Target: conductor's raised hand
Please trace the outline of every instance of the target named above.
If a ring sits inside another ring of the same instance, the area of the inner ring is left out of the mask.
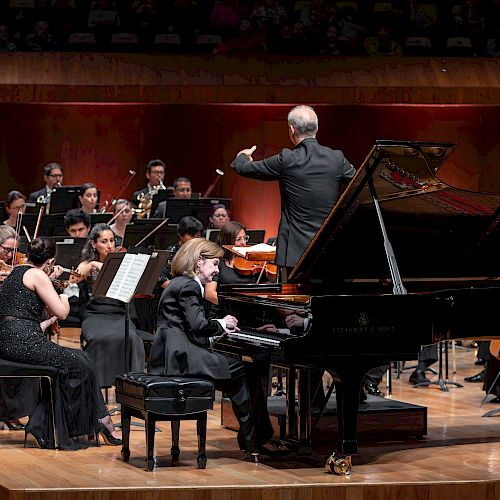
[[[252,155],[255,151],[257,147],[256,145],[255,145],[250,148],[244,149],[239,152],[238,155],[243,154],[245,154],[247,157],[249,161],[253,161]]]

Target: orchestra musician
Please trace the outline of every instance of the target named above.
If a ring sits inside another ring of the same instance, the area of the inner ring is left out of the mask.
[[[210,317],[214,313],[218,313],[218,307],[217,286],[225,284],[255,283],[259,274],[242,274],[233,266],[237,255],[223,247],[224,253],[219,263],[219,272],[210,282],[205,285],[205,299],[211,303],[210,312]],[[228,221],[221,229],[219,235],[219,245],[245,246],[248,240],[245,226],[239,222],[235,221]]]
[[[69,307],[67,297],[56,292],[49,278],[61,274],[63,269],[53,265],[57,246],[54,241],[42,238],[35,238],[29,243],[27,264],[17,266],[5,281],[0,291],[0,356],[4,359],[21,363],[52,366],[58,369],[58,376],[56,380],[56,389],[53,394],[55,402],[55,418],[59,441],[59,447],[63,449],[76,449],[86,445],[82,439],[100,432],[108,443],[115,445],[122,444],[118,438],[100,391],[96,383],[94,367],[88,356],[81,351],[62,347],[50,341],[43,331],[57,319],[64,319],[69,311]],[[55,444],[51,420],[51,407],[41,400],[31,415],[25,430],[34,436],[37,443],[41,448],[53,448]],[[45,319],[46,307],[50,315],[49,319]]]
[[[43,175],[45,186],[41,189],[37,191],[31,193],[28,198],[28,201],[31,201],[44,203],[48,203],[51,194],[54,188],[55,187],[63,183],[63,172],[62,168],[60,164],[53,162],[49,162],[43,169]]]
[[[14,259],[17,246],[17,234],[13,228],[9,225],[0,225],[0,261],[2,261],[4,265],[0,265],[0,280],[10,274],[10,270],[8,266],[12,265]]]
[[[170,251],[170,257],[160,276],[158,284],[159,288],[165,288],[172,277],[170,270],[170,265],[177,252],[184,243],[192,239],[201,237],[204,230],[204,226],[197,218],[190,216],[183,216],[179,221],[177,227],[178,242],[167,249]]]
[[[318,118],[312,107],[300,105],[293,108],[288,115],[288,127],[289,137],[294,146],[292,150],[285,148],[279,154],[257,161],[252,158],[257,146],[241,150],[233,161],[231,166],[242,176],[266,181],[279,180],[281,195],[281,216],[277,241],[276,265],[287,268],[293,268],[325,219],[329,214],[337,200],[340,182],[348,183],[354,177],[355,169],[339,150],[333,150],[319,144],[316,138],[318,130]]]
[[[70,209],[65,215],[64,219],[64,223],[66,231],[71,237],[78,238],[86,238],[90,230],[91,221],[89,215],[84,212],[83,210],[78,208],[79,209]]]
[[[247,384],[244,366],[238,359],[208,350],[212,341],[228,331],[238,331],[238,320],[229,314],[222,319],[207,319],[204,312],[203,302],[204,286],[211,281],[218,271],[219,260],[223,255],[222,249],[214,243],[202,238],[195,238],[182,245],[173,260],[171,270],[174,277],[161,296],[158,312],[158,327],[149,358],[148,372],[155,375],[178,376],[199,376],[206,377],[214,381],[216,388],[226,393],[232,401],[234,412],[239,422],[238,443],[241,449],[254,455],[266,450],[261,446],[272,436],[272,428],[262,427],[262,422],[268,420],[266,404],[255,405]],[[260,414],[255,411],[258,406]]]
[[[220,229],[230,220],[229,212],[224,204],[218,203],[220,204],[215,204],[212,208],[211,213],[209,217],[209,228]]]
[[[120,213],[116,218],[114,223],[110,227],[114,234],[115,242],[115,247],[121,247],[125,233],[126,225],[131,222],[133,216],[132,207],[130,201],[123,199],[117,199],[113,206],[114,208],[114,214]]]
[[[30,414],[35,409],[38,398],[38,385],[37,381],[28,379],[19,379],[14,378],[0,380],[0,419],[9,430],[23,430],[25,426],[20,423],[18,419]],[[16,233],[14,229],[8,225],[0,225],[0,261],[4,262],[4,265],[0,265],[0,285],[11,272],[16,244]]]
[[[99,387],[113,387],[117,375],[125,371],[124,362],[125,307],[124,303],[117,300],[104,297],[93,297],[84,307],[82,318],[81,335],[85,342],[84,349],[91,357],[95,365]],[[115,250],[114,236],[108,224],[96,224],[90,231],[87,242],[82,251],[83,260],[77,267],[76,272],[80,274],[81,278],[73,278],[74,281],[82,280],[88,276],[87,283],[91,289],[91,282],[100,270],[107,255]],[[131,358],[130,371],[143,371],[145,364],[145,353],[142,336],[153,337],[145,331],[139,335],[134,324],[130,321],[129,338]]]
[[[137,208],[139,206],[141,195],[145,195],[149,193],[160,185],[164,183],[166,172],[166,167],[165,162],[159,159],[155,159],[148,162],[146,166],[146,170],[145,175],[148,180],[147,184],[144,188],[133,193],[132,200],[133,205]]]
[[[20,192],[15,190],[12,190],[7,194],[5,204],[5,209],[9,216],[3,223],[4,224],[14,228],[16,227],[17,217],[19,213],[23,214],[25,209],[26,203],[26,196]]]
[[[95,184],[91,183],[85,183],[81,185],[80,190],[79,200],[81,205],[81,209],[84,213],[89,214],[96,213],[96,209],[98,201],[98,194],[97,189]]]
[[[174,190],[173,193],[175,198],[192,198],[192,191],[191,180],[187,177],[181,176],[183,177],[177,177],[174,179],[173,186]]]

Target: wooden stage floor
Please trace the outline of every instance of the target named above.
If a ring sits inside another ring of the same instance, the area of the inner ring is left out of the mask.
[[[393,399],[428,406],[428,434],[424,439],[401,442],[361,442],[358,456],[354,457],[352,474],[348,476],[335,476],[324,471],[324,461],[331,451],[330,446],[315,450],[312,456],[301,457],[293,455],[279,460],[264,460],[256,464],[242,461],[236,442],[236,433],[220,427],[220,404],[209,414],[207,440],[208,465],[204,471],[196,468],[196,436],[194,422],[181,423],[181,453],[179,465],[172,467],[169,460],[170,436],[168,423],[158,426],[164,431],[156,436],[156,454],[160,459],[159,466],[149,473],[144,470],[145,440],[143,428],[133,428],[131,435],[131,461],[127,464],[120,460],[120,447],[105,446],[70,452],[37,449],[32,438],[28,440],[28,448],[23,448],[23,432],[0,431],[0,498],[13,500],[152,499],[190,500],[195,499],[240,500],[253,499],[272,500],[305,499],[382,500],[402,499],[449,500],[500,500],[500,417],[482,418],[483,413],[498,406],[486,403],[481,409],[479,404],[484,394],[479,384],[467,384],[462,388],[451,388],[447,394],[434,387],[414,389],[407,383],[409,372],[404,372],[403,379],[394,381]],[[461,382],[463,377],[480,371],[474,365],[474,350],[458,350],[456,380]]]

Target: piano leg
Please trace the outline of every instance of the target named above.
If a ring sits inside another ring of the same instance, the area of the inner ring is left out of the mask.
[[[354,371],[353,365],[357,364],[358,360],[353,360],[349,367],[343,367],[335,366],[335,372],[331,374],[334,378],[336,394],[338,427],[339,438],[336,451],[328,458],[325,464],[326,471],[342,475],[349,474],[351,469],[351,455],[357,454],[358,447],[357,436],[359,402],[359,397],[361,385],[364,376],[370,367],[364,366]]]

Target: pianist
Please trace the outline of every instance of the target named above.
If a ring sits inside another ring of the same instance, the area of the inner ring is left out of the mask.
[[[226,332],[238,331],[237,320],[234,316],[228,315],[221,319],[210,320],[206,318],[203,305],[204,285],[210,282],[218,271],[219,260],[223,255],[223,250],[218,245],[205,239],[194,238],[181,246],[172,262],[171,272],[174,277],[161,295],[158,311],[158,329],[155,336],[149,360],[148,372],[156,375],[179,376],[201,376],[213,380],[217,389],[227,393],[232,402],[234,412],[239,422],[238,444],[242,450],[253,455],[258,455],[262,444],[272,437],[272,428],[263,429],[262,422],[268,422],[267,406],[251,399],[256,398],[254,390],[251,396],[248,386],[243,363],[235,358],[217,353],[209,350],[211,343]],[[256,407],[265,414],[257,414]],[[262,393],[257,399],[264,398]]]

